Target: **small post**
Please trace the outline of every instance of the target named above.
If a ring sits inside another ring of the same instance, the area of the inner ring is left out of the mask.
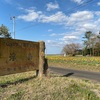
[[[45,42],[41,41],[39,41],[39,77],[42,77],[43,75],[43,69],[45,61]]]

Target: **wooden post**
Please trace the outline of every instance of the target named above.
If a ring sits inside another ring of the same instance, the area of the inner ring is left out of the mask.
[[[42,77],[43,75],[43,69],[45,61],[44,62],[45,58],[45,42],[41,41],[39,41],[39,77]]]

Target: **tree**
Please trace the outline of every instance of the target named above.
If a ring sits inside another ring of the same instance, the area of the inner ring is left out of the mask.
[[[85,46],[83,51],[84,53],[84,55],[91,54],[89,55],[96,56],[100,56],[100,32],[99,35],[95,34],[94,34],[90,31],[89,31],[85,33],[85,37],[83,38],[85,38],[84,43]]]
[[[0,35],[3,37],[7,38],[11,38],[11,36],[7,27],[2,24],[0,27]]]
[[[100,56],[100,42],[96,42],[94,52],[95,50],[95,56]]]
[[[79,51],[80,45],[79,44],[71,43],[72,44],[67,44],[63,47],[62,52],[68,55],[75,56],[77,52],[78,49]]]
[[[100,31],[98,36],[97,34],[97,40],[95,44],[95,54],[96,56],[100,56]]]
[[[84,34],[86,35],[82,38],[85,38],[87,40],[84,40],[85,50],[88,49],[89,51],[90,56],[91,54],[91,45],[92,43],[91,38],[93,35],[94,34],[90,31],[88,31]]]

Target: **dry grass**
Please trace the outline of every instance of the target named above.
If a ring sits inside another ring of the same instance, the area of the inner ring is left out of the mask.
[[[78,78],[73,78],[65,77],[60,75],[49,73],[49,78],[46,78],[44,77],[40,79],[41,78],[35,78],[35,73],[33,72],[28,72],[24,73],[5,76],[0,77],[0,100],[100,100],[100,84],[98,83],[93,83],[92,81],[77,79]]]

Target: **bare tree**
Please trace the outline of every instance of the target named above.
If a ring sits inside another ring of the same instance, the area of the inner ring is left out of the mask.
[[[78,49],[79,51],[80,45],[79,44],[71,43],[72,44],[67,44],[63,47],[62,52],[68,55],[75,56],[77,51]]]

